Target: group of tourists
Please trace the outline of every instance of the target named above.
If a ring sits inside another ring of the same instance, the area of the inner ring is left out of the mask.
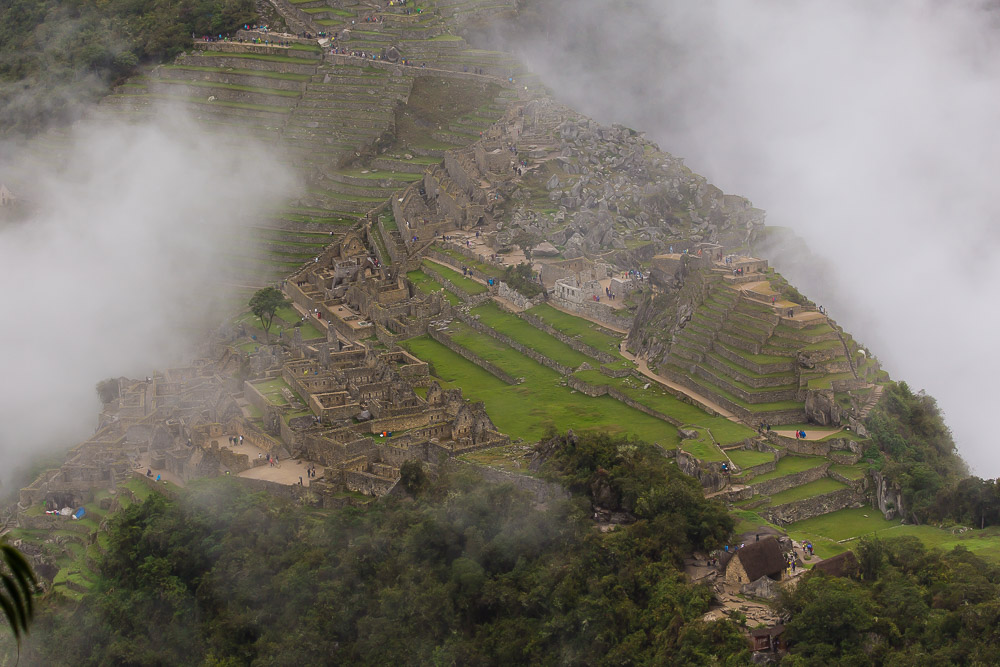
[[[244,439],[244,435],[234,435],[229,437],[229,441],[231,446],[239,446],[243,444]]]
[[[611,291],[609,287],[605,287],[605,293],[606,297],[610,300],[614,300],[616,298],[614,292]]]
[[[795,435],[796,439],[802,439],[802,440],[806,439],[806,432],[803,430],[796,430]]]

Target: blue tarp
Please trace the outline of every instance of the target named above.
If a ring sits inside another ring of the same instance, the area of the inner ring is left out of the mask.
[[[73,519],[78,519],[82,518],[85,514],[86,513],[85,508],[81,507],[73,514]]]

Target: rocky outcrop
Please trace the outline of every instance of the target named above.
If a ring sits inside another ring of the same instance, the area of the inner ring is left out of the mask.
[[[898,486],[885,478],[880,471],[872,470],[871,474],[873,483],[872,496],[872,507],[879,510],[887,520],[892,519],[898,515],[902,515],[905,511],[901,490]]]
[[[839,425],[841,418],[841,408],[836,402],[833,390],[811,390],[806,393],[805,406],[806,414],[810,421],[822,426]]]

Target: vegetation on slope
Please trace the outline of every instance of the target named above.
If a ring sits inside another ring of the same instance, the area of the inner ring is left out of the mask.
[[[1000,606],[996,601],[1000,591],[1000,568],[959,547],[949,552],[929,551],[915,536],[882,541],[876,538],[863,541],[857,551],[860,569],[851,578],[835,578],[817,573],[810,574],[796,586],[784,589],[779,606],[792,620],[785,626],[792,655],[781,664],[878,665],[995,664],[995,647],[1000,639]]]
[[[655,449],[618,440],[582,437],[552,441],[547,470],[577,489],[603,488],[588,481],[605,479],[640,520],[604,535],[593,530],[588,502],[580,498],[539,510],[511,485],[485,485],[475,474],[452,472],[427,485],[418,470],[407,469],[408,487],[421,495],[329,512],[300,507],[248,490],[233,479],[218,479],[195,484],[177,501],[156,495],[123,511],[113,523],[97,589],[74,610],[48,609],[25,649],[33,664],[584,664],[634,662],[688,664],[746,663],[750,653],[738,627],[728,622],[702,623],[712,591],[688,584],[676,566],[683,553],[728,533],[732,523],[720,507],[703,499],[696,483],[683,475]]]
[[[77,103],[105,94],[109,84],[129,76],[140,64],[167,61],[191,46],[192,36],[229,34],[246,23],[255,23],[257,17],[252,0],[154,0],[148,3],[117,0],[96,3],[60,2],[53,0],[11,0],[0,4],[0,134],[11,130],[34,131],[53,119],[64,120]]]

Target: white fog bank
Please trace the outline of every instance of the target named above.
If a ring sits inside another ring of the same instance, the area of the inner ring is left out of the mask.
[[[620,2],[567,0],[539,4],[540,17],[512,38],[525,59],[562,100],[604,122],[619,122],[640,130],[728,192],[744,195],[768,212],[769,224],[792,227],[833,272],[828,275],[782,257],[771,258],[789,277],[880,358],[892,376],[937,397],[962,453],[978,475],[1000,476],[1000,458],[994,455],[992,404],[1000,362],[993,348],[1000,322],[995,291],[1000,257],[1000,199],[993,184],[1000,171],[1000,37],[996,11],[981,2],[839,0],[835,2],[639,0]]]
[[[0,478],[6,480],[12,468],[47,449],[65,448],[94,433],[100,406],[94,386],[101,379],[124,375],[138,378],[192,357],[198,327],[223,314],[214,310],[226,251],[239,242],[240,230],[259,222],[295,188],[293,178],[252,141],[235,142],[206,132],[182,118],[164,116],[135,125],[93,121],[75,126],[61,143],[58,159],[36,159],[0,146],[0,183],[9,182],[31,210],[26,221],[0,223],[0,283],[6,287],[3,324],[0,328],[0,367],[4,372],[0,396],[0,454],[5,462]]]

